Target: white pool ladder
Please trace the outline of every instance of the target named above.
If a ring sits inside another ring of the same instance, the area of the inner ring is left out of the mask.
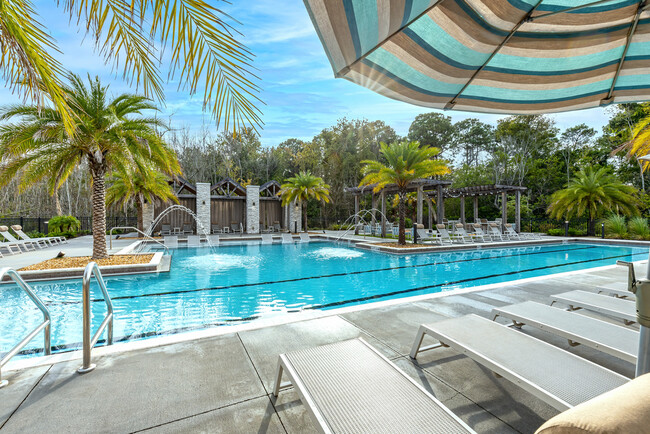
[[[6,275],[13,280],[30,298],[43,314],[43,322],[38,326],[10,350],[0,361],[0,389],[8,384],[8,380],[2,380],[1,369],[9,360],[19,352],[42,330],[44,330],[44,349],[45,355],[51,355],[51,320],[49,311],[42,301],[33,291],[30,285],[26,283],[18,273],[10,267],[0,269],[0,281],[1,283]]]
[[[83,365],[76,371],[81,374],[87,373],[95,369],[96,365],[91,363],[91,351],[107,327],[107,345],[112,345],[113,337],[113,306],[104,281],[97,263],[91,262],[85,267],[82,283],[83,324]],[[94,273],[97,280],[105,301],[107,309],[107,313],[104,319],[92,338],[90,337],[91,319],[90,304],[90,283]]]

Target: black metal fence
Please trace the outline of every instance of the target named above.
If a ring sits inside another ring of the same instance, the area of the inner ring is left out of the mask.
[[[15,224],[22,226],[24,232],[31,232],[35,231],[47,234],[48,230],[47,223],[50,218],[34,217],[2,217],[0,220],[0,225],[10,226]],[[137,226],[137,216],[129,217],[120,216],[116,217],[106,217],[107,230],[113,227],[122,226]],[[77,217],[81,224],[80,231],[92,231],[92,217]]]

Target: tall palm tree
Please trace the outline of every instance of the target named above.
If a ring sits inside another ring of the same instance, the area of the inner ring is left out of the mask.
[[[588,235],[595,235],[595,220],[600,217],[607,211],[611,211],[629,216],[639,214],[638,206],[639,202],[635,194],[637,190],[633,187],[622,183],[605,167],[596,168],[589,166],[578,172],[567,185],[565,189],[557,191],[552,195],[550,204],[547,211],[552,218],[570,218],[574,216],[580,217],[586,212],[589,220]]]
[[[236,37],[237,32],[231,25],[229,16],[210,2],[199,0],[94,0],[84,1],[67,0],[55,3],[61,6],[71,19],[65,26],[76,24],[85,31],[107,63],[120,70],[127,81],[141,88],[146,97],[164,98],[162,78],[160,72],[163,58],[167,61],[168,77],[177,81],[192,94],[202,89],[204,106],[210,108],[218,123],[223,122],[227,130],[231,124],[234,131],[245,125],[254,127],[262,125],[259,111],[256,107],[258,88],[255,75],[251,73],[251,53]],[[2,50],[0,69],[7,84],[24,96],[28,97],[42,108],[47,98],[61,114],[61,120],[70,134],[75,124],[74,109],[66,99],[65,78],[68,73],[63,66],[51,53],[60,51],[50,33],[38,20],[39,14],[31,0],[11,0],[0,2],[0,43]]]
[[[137,226],[139,230],[144,231],[143,216],[143,210],[146,203],[153,204],[157,198],[165,203],[171,201],[179,204],[178,199],[168,181],[168,176],[145,164],[142,168],[134,167],[126,167],[120,170],[116,170],[109,176],[108,181],[109,185],[106,191],[106,204],[109,205],[115,204],[123,206],[134,204],[137,211]]]
[[[288,205],[296,201],[302,203],[302,210],[304,225],[304,231],[307,231],[307,211],[306,207],[308,199],[314,199],[322,201],[326,203],[330,202],[329,185],[325,184],[322,178],[313,175],[308,171],[300,172],[295,176],[287,179],[285,183],[281,185],[281,189],[278,194],[282,197],[282,206]]]
[[[378,192],[388,185],[393,184],[397,187],[399,201],[398,205],[399,225],[398,245],[406,245],[405,230],[405,218],[406,208],[405,204],[409,187],[414,180],[447,174],[450,170],[445,161],[433,158],[440,153],[440,149],[427,146],[420,146],[417,141],[405,142],[389,144],[382,143],[380,151],[387,164],[372,160],[364,160],[362,170],[363,178],[358,186],[374,186],[373,191]]]
[[[156,107],[145,97],[129,94],[123,94],[109,100],[108,86],[102,86],[98,78],[90,79],[87,87],[79,76],[71,75],[69,84],[63,88],[73,114],[74,134],[68,134],[62,114],[57,110],[44,107],[18,105],[0,109],[0,121],[6,122],[0,126],[0,185],[6,184],[15,176],[21,176],[20,188],[24,189],[57,172],[58,187],[65,181],[76,167],[83,164],[87,167],[92,181],[92,204],[93,258],[107,258],[106,239],[105,175],[111,170],[121,170],[133,166],[141,168],[146,164],[171,175],[180,173],[180,167],[175,153],[162,139],[156,129],[164,127],[157,119],[143,115],[143,111],[156,111]]]

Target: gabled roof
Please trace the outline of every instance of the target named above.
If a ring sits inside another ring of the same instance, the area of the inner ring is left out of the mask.
[[[272,197],[277,196],[278,192],[281,190],[281,186],[279,182],[274,180],[270,180],[272,181],[268,181],[260,186],[260,196],[264,196],[266,193],[267,197]]]
[[[176,180],[172,181],[173,188],[176,195],[180,194],[184,190],[188,191],[191,194],[196,194],[197,192],[196,186],[184,178],[180,176],[176,176]]]
[[[246,196],[246,189],[237,182],[230,177],[226,177],[217,183],[211,186],[211,193],[216,191],[219,195],[226,196]]]

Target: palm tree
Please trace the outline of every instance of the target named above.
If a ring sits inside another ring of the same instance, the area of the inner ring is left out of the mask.
[[[281,187],[279,194],[282,198],[282,206],[290,204],[296,201],[301,202],[302,206],[302,211],[304,223],[304,231],[307,232],[307,211],[306,207],[308,199],[314,199],[322,201],[326,203],[330,202],[329,185],[325,184],[322,178],[314,176],[308,171],[304,172],[300,172],[295,176],[287,179]]]
[[[145,97],[129,94],[122,94],[108,101],[108,86],[102,86],[98,78],[89,79],[89,87],[77,75],[71,75],[69,84],[63,88],[73,114],[74,134],[70,135],[60,112],[52,108],[19,105],[0,109],[0,120],[5,122],[0,128],[0,153],[3,163],[0,167],[0,185],[6,184],[15,176],[21,176],[20,188],[24,189],[56,173],[59,186],[66,180],[75,168],[83,164],[87,167],[92,181],[92,201],[93,259],[107,258],[106,239],[105,175],[111,170],[124,170],[128,167],[136,166],[141,169],[146,164],[171,175],[180,173],[180,167],[175,153],[162,139],[155,129],[164,127],[159,120],[143,116],[143,111],[156,111],[156,107]]]
[[[109,186],[106,191],[106,204],[109,205],[115,204],[125,206],[125,207],[133,203],[137,211],[137,225],[139,230],[144,231],[143,216],[143,210],[146,203],[152,204],[158,199],[167,202],[171,201],[179,203],[178,199],[168,181],[168,176],[145,164],[141,169],[136,167],[127,167],[121,170],[114,171],[109,178]]]
[[[414,180],[443,175],[450,172],[444,160],[433,159],[440,153],[440,149],[427,146],[420,146],[417,141],[405,142],[389,144],[382,143],[380,151],[387,163],[371,160],[365,160],[361,162],[363,164],[362,171],[363,178],[358,186],[374,186],[373,190],[376,194],[389,184],[393,184],[397,187],[399,200],[398,206],[399,226],[398,245],[406,245],[405,232],[405,204],[409,187]]]
[[[634,187],[622,183],[605,167],[596,168],[589,166],[576,173],[575,177],[568,183],[565,189],[557,191],[552,195],[550,204],[547,211],[552,218],[560,219],[565,217],[568,219],[575,215],[579,217],[587,212],[589,222],[588,235],[595,235],[595,220],[608,210],[628,216],[639,214],[638,206],[639,202],[635,195],[637,191]]]
[[[64,25],[75,23],[85,31],[107,63],[120,70],[127,81],[142,88],[144,96],[164,99],[163,80],[160,73],[163,58],[167,61],[168,77],[177,81],[192,94],[202,88],[204,107],[210,107],[218,125],[222,120],[226,130],[231,124],[234,132],[244,125],[261,126],[260,112],[255,106],[259,89],[256,83],[257,77],[251,73],[252,53],[234,37],[238,32],[229,24],[230,17],[211,2],[196,0],[170,0],[132,1],[108,0],[68,1],[55,3],[64,8],[71,20]],[[0,3],[0,44],[3,48],[0,69],[6,82],[12,89],[29,98],[40,107],[46,106],[44,99],[49,99],[61,114],[61,120],[70,135],[75,124],[74,109],[66,98],[65,79],[68,72],[52,53],[60,51],[50,33],[38,20],[39,15],[29,0],[17,0]]]

